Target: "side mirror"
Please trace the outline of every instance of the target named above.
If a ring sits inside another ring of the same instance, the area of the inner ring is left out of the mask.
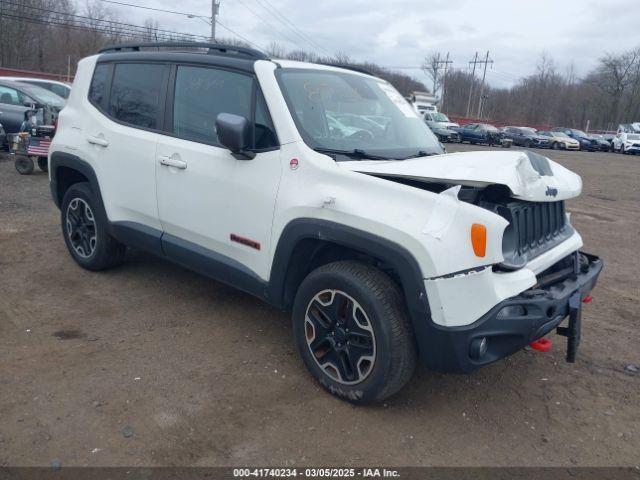
[[[252,133],[252,129],[249,120],[243,116],[227,113],[220,113],[217,117],[215,123],[217,136],[221,145],[230,150],[234,157],[238,159],[254,159],[255,153],[247,150],[251,143]]]

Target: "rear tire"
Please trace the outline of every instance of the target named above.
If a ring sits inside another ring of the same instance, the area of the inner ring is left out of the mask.
[[[69,252],[78,265],[88,270],[97,271],[112,267],[122,262],[127,248],[107,233],[108,221],[96,197],[87,182],[73,184],[66,192],[61,203],[61,223],[64,239]]]
[[[48,159],[45,157],[37,157],[37,161],[39,169],[44,172],[48,172]]]
[[[296,295],[293,310],[293,329],[297,348],[309,372],[329,392],[352,403],[361,404],[384,400],[399,391],[410,380],[415,368],[417,355],[414,336],[400,289],[387,275],[375,267],[355,261],[340,261],[325,265],[311,272],[301,284]]]
[[[22,175],[30,175],[34,170],[34,163],[30,157],[23,156],[19,156],[14,160],[14,165],[17,171]]]

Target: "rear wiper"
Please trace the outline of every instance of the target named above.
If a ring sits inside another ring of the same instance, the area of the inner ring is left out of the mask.
[[[320,148],[313,149],[319,152],[331,155],[344,155],[353,158],[363,160],[361,159],[382,160],[392,160],[390,157],[383,156],[372,154],[361,149],[344,150],[325,148]]]

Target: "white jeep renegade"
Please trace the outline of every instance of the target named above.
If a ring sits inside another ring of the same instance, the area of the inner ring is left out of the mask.
[[[62,112],[50,155],[50,183],[54,201],[60,208],[64,240],[73,259],[85,269],[101,270],[121,262],[127,246],[145,250],[243,290],[292,313],[295,342],[308,370],[328,391],[353,402],[379,401],[395,393],[411,378],[418,355],[430,370],[466,373],[520,350],[555,329],[567,338],[567,360],[573,361],[579,341],[581,302],[588,299],[603,265],[597,257],[579,252],[583,241],[568,221],[564,201],[581,193],[581,178],[559,165],[533,152],[499,151],[447,154],[406,100],[387,82],[362,72],[328,66],[272,59],[252,49],[200,43],[200,50],[174,51],[194,44],[118,45],[81,60],[67,106]]]

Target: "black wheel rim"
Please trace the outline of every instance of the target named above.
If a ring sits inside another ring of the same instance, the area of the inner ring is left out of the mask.
[[[97,241],[95,219],[92,211],[88,204],[81,198],[74,198],[69,204],[66,211],[66,225],[68,238],[70,243],[76,254],[83,258],[87,258],[91,256],[95,250]]]
[[[359,303],[344,292],[337,290],[325,290],[318,293],[308,304],[305,317],[305,335],[308,347],[314,360],[323,372],[335,381],[347,385],[359,384],[368,377],[373,369],[376,356],[376,345],[374,332],[370,321],[366,313]]]

